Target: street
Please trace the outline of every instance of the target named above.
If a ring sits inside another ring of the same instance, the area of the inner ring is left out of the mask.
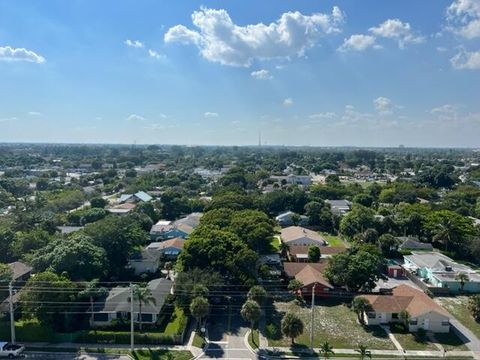
[[[116,355],[94,354],[79,354],[75,353],[53,352],[35,352],[25,351],[23,359],[50,360],[131,360],[129,356],[123,355]]]

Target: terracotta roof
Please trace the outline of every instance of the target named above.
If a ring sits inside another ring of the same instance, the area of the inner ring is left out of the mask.
[[[152,243],[148,246],[147,245],[147,249],[156,250],[162,250],[171,247],[181,249],[183,249],[186,240],[182,238],[178,237],[171,239],[162,242],[158,242]]]
[[[407,310],[410,315],[414,317],[433,311],[435,311],[449,317],[449,313],[423,292],[406,285],[401,285],[394,288],[392,295],[362,295],[362,297],[367,298],[375,311],[378,312],[382,312],[397,313],[403,310]]]
[[[318,263],[306,263],[288,262],[284,262],[283,264],[285,273],[290,277],[294,277],[307,266],[310,266],[322,273],[328,264],[328,261],[324,260],[322,260]]]
[[[283,242],[287,243],[294,240],[306,237],[313,240],[323,244],[327,244],[325,240],[321,235],[316,232],[302,227],[296,226],[290,226],[281,230],[281,238]]]
[[[306,286],[317,283],[322,285],[326,287],[333,288],[333,287],[325,278],[322,273],[313,267],[312,264],[306,264],[306,266],[299,272],[295,275],[295,279],[300,281]]]

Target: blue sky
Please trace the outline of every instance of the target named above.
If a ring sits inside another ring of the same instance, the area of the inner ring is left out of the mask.
[[[261,131],[263,143],[283,145],[426,146],[480,146],[480,0],[322,1],[280,0],[258,1],[173,1],[1,0],[0,5],[0,141],[189,144],[256,144]]]

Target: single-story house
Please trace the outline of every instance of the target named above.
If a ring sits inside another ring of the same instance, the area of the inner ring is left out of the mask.
[[[30,266],[22,262],[18,261],[7,264],[12,272],[12,278],[13,282],[20,281],[24,282],[28,280],[30,277],[32,273],[33,268]]]
[[[427,331],[431,331],[435,333],[448,333],[450,330],[450,318],[448,312],[445,310],[422,291],[413,288],[407,285],[400,285],[393,289],[392,294],[386,295],[360,295],[371,303],[371,310],[365,315],[365,321],[367,325],[373,325],[386,324],[394,322],[401,322],[400,313],[403,311],[407,311],[409,315],[408,327],[410,332],[415,332],[421,328]]]
[[[332,213],[335,215],[343,216],[344,215],[351,210],[352,203],[347,200],[344,199],[340,200],[325,200],[325,203],[329,204],[331,208]]]
[[[271,176],[270,178],[272,181],[277,182],[283,185],[284,184],[299,185],[304,186],[308,186],[312,183],[312,179],[310,175],[297,175],[289,174],[291,175]]]
[[[106,209],[109,212],[116,215],[125,215],[132,211],[132,210],[136,208],[136,204],[134,203],[126,202],[111,207]]]
[[[163,255],[166,260],[176,260],[183,248],[186,240],[182,238],[175,238],[160,242],[153,242],[141,251],[131,256],[129,260],[129,267],[133,269],[136,275],[144,273],[155,273],[159,268],[160,260]]]
[[[113,320],[129,320],[131,307],[130,298],[130,291],[129,287],[115,287],[110,290],[107,297],[94,303],[93,310],[93,321],[92,326],[109,326]],[[173,282],[164,278],[151,280],[147,285],[155,299],[155,304],[150,303],[146,304],[142,304],[142,323],[149,324],[155,324],[158,318],[167,297],[172,292]],[[139,303],[134,300],[134,321],[137,322],[140,320],[139,311]]]
[[[152,241],[160,241],[173,238],[180,237],[184,239],[188,238],[188,237],[198,225],[203,214],[201,213],[193,213],[186,216],[175,221],[161,220],[156,223],[152,227],[150,231],[150,237]]]
[[[398,249],[401,250],[422,251],[433,251],[433,247],[430,243],[426,243],[420,242],[417,238],[408,236],[404,236],[406,237],[396,237],[396,238],[399,243]]]
[[[275,219],[281,227],[294,225],[294,216],[298,216],[299,222],[298,220],[298,225],[307,225],[308,223],[308,217],[304,215],[298,215],[295,213],[291,211],[287,211],[278,215]]]
[[[445,288],[453,293],[457,293],[461,291],[476,293],[480,292],[480,275],[468,266],[457,263],[447,256],[437,252],[412,252],[412,254],[404,256],[404,268],[422,279],[426,284],[434,287]],[[463,283],[463,290],[462,283],[458,278],[458,274],[467,274],[468,280]]]
[[[134,194],[122,194],[118,200],[117,202],[121,204],[126,202],[131,203],[145,202],[149,202],[154,198],[145,192],[141,191],[140,191]]]
[[[324,276],[323,272],[328,263],[327,261],[322,261],[318,263],[292,263],[286,262],[283,264],[285,273],[289,279],[295,279],[301,282],[303,285],[299,292],[304,296],[308,297],[312,295],[313,288],[315,287],[315,295],[321,297],[325,297],[329,296],[329,292],[334,289],[334,288]]]
[[[308,262],[308,253],[310,246],[298,245],[292,245],[288,247],[288,252],[290,256],[290,261],[297,262]],[[346,250],[344,247],[338,247],[324,246],[320,248],[321,258],[326,258],[330,257],[335,254],[342,252]]]
[[[306,246],[310,245],[325,246],[329,244],[320,234],[316,232],[302,227],[296,226],[289,226],[281,230],[281,235],[280,235],[282,242],[290,246],[295,245],[302,245]]]

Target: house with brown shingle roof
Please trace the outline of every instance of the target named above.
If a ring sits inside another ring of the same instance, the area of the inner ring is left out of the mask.
[[[309,246],[310,245],[325,246],[329,243],[317,232],[302,227],[296,226],[289,226],[281,230],[281,241],[290,246],[295,245]]]
[[[392,295],[360,295],[371,303],[371,310],[365,315],[365,321],[367,325],[375,325],[386,324],[394,322],[400,322],[400,312],[407,311],[409,315],[409,332],[415,332],[421,328],[427,331],[431,331],[437,333],[448,333],[450,329],[449,313],[423,292],[407,285],[401,285],[393,289]]]
[[[315,296],[326,297],[329,295],[329,291],[333,290],[333,286],[329,282],[324,276],[323,272],[329,262],[325,261],[322,261],[318,263],[302,263],[286,262],[283,264],[285,273],[289,279],[295,279],[301,282],[303,285],[299,292],[305,297],[311,296],[314,288],[315,290]]]
[[[292,245],[288,247],[288,252],[290,256],[290,261],[301,262],[308,262],[308,253],[310,246],[298,245]],[[338,247],[324,246],[320,247],[321,257],[326,258],[330,257],[335,254],[342,252],[347,249],[343,247]]]

